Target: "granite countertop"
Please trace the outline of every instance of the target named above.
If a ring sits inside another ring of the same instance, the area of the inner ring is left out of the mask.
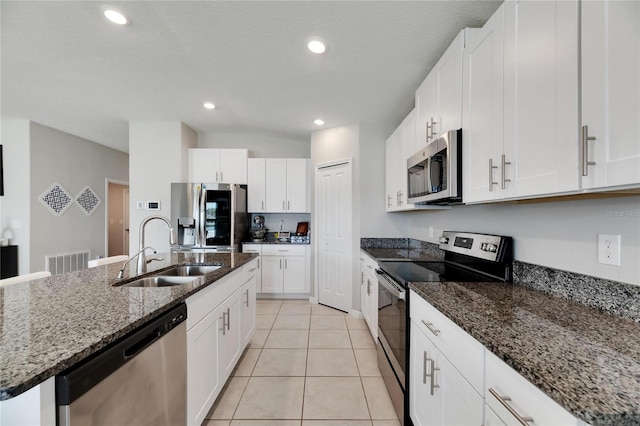
[[[223,265],[219,270],[197,278],[191,283],[179,286],[155,288],[123,287],[113,286],[121,264],[117,263],[13,285],[0,287],[0,401],[14,397],[56,375],[178,304],[188,297],[251,260],[256,254],[234,253],[174,253],[158,255],[166,259],[148,264],[148,275],[176,264],[195,263],[209,263]],[[135,262],[131,262],[124,279],[135,276]]]
[[[241,243],[244,245],[247,244],[270,245],[310,245],[310,242],[299,242],[285,241],[269,240],[266,240],[262,241],[249,241]]]
[[[411,282],[409,287],[467,332],[497,356],[575,416],[593,425],[607,425],[616,426],[640,424],[640,323],[631,318],[614,315],[565,298],[551,295],[524,285],[506,283]],[[375,239],[366,239],[361,249],[379,261],[405,258],[418,261],[441,260],[441,253],[435,245],[408,243],[403,239]]]
[[[640,425],[640,324],[628,319],[614,316],[580,304],[521,286],[507,283],[471,283],[437,282],[433,283],[411,283],[410,287],[482,344],[575,416],[593,425]]]

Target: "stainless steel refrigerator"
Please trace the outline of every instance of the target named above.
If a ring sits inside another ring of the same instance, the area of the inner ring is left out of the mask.
[[[242,242],[247,240],[250,226],[247,210],[247,195],[246,186],[233,184],[183,183],[172,183],[171,190],[171,221],[178,234],[178,250],[240,251],[240,246]]]

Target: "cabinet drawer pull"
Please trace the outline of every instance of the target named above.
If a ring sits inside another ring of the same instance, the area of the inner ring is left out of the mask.
[[[391,195],[388,195],[388,203],[387,207],[390,208],[392,204],[391,201]]]
[[[431,367],[431,374],[430,372],[431,381],[430,392],[432,396],[435,394],[435,389],[440,387],[439,385],[435,384],[435,372],[440,370],[439,368],[435,366],[435,361],[434,359],[430,359]]]
[[[522,416],[507,402],[512,400],[509,396],[503,396],[499,395],[497,391],[492,388],[489,388],[489,392],[498,400],[498,402],[506,408],[522,426],[530,426],[529,423],[533,423],[534,421],[533,417]]]
[[[245,300],[246,307],[249,307],[249,290],[246,290],[245,292],[246,298],[246,302]]]
[[[436,336],[438,336],[440,334],[440,330],[435,328],[432,323],[422,320],[422,323]]]
[[[249,270],[250,273],[256,271],[257,269],[258,268],[253,268]]]
[[[423,384],[426,384],[426,380],[428,376],[427,373],[427,363],[429,360],[428,356],[427,355],[427,351],[423,351]]]
[[[227,308],[227,330],[230,330],[230,308]]]

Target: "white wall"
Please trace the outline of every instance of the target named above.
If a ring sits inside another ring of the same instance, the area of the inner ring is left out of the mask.
[[[360,134],[358,125],[354,124],[313,132],[311,136],[311,155],[312,179],[312,188],[315,188],[315,165],[351,158],[353,162],[353,208],[352,227],[353,231],[352,246],[353,274],[352,283],[359,283],[359,256],[360,246],[359,242],[360,234],[360,160],[359,156],[360,148]],[[315,252],[317,247],[312,236],[312,295],[316,294]],[[360,312],[360,287],[354,284],[352,294],[352,309]],[[315,213],[315,193],[311,200],[312,210]],[[313,212],[311,216],[312,225],[316,223]],[[317,231],[311,235],[318,235]]]
[[[310,144],[308,139],[294,139],[286,137],[256,133],[206,133],[198,135],[198,148],[240,148],[249,150],[249,157],[256,158],[310,158]]]
[[[1,133],[3,149],[4,177],[5,194],[2,198],[2,210],[0,220],[0,239],[10,239],[10,244],[19,245],[19,274],[30,273],[30,229],[29,225],[31,214],[30,191],[30,121],[22,119],[11,119],[3,117],[1,123]]]
[[[139,250],[139,226],[145,217],[158,214],[170,218],[171,182],[188,182],[188,148],[196,148],[197,133],[179,121],[131,121],[129,125],[129,172],[130,194],[130,242],[129,251],[132,256]],[[160,253],[170,252],[169,234],[166,224],[159,220],[155,220],[146,225],[145,246],[151,246]],[[138,210],[137,202],[160,201],[162,208],[158,211]]]
[[[29,221],[31,234],[30,238],[31,252],[30,267],[32,271],[45,269],[45,256],[90,249],[92,257],[105,256],[105,225],[106,207],[105,178],[123,181],[128,181],[128,155],[124,153],[31,121],[30,130],[31,151],[30,162],[30,192],[31,216]],[[88,184],[102,201],[96,210],[89,217],[74,203],[60,216],[54,216],[39,200],[39,196],[55,182],[59,182],[73,198]]]

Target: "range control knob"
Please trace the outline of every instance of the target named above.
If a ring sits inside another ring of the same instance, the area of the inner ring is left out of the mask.
[[[492,252],[496,252],[497,250],[497,245],[493,244],[488,244],[487,247],[487,251]]]
[[[443,236],[439,238],[439,242],[442,244],[447,244],[449,242],[449,238]]]
[[[480,249],[483,251],[487,251],[487,248],[488,244],[486,243],[481,243]]]

